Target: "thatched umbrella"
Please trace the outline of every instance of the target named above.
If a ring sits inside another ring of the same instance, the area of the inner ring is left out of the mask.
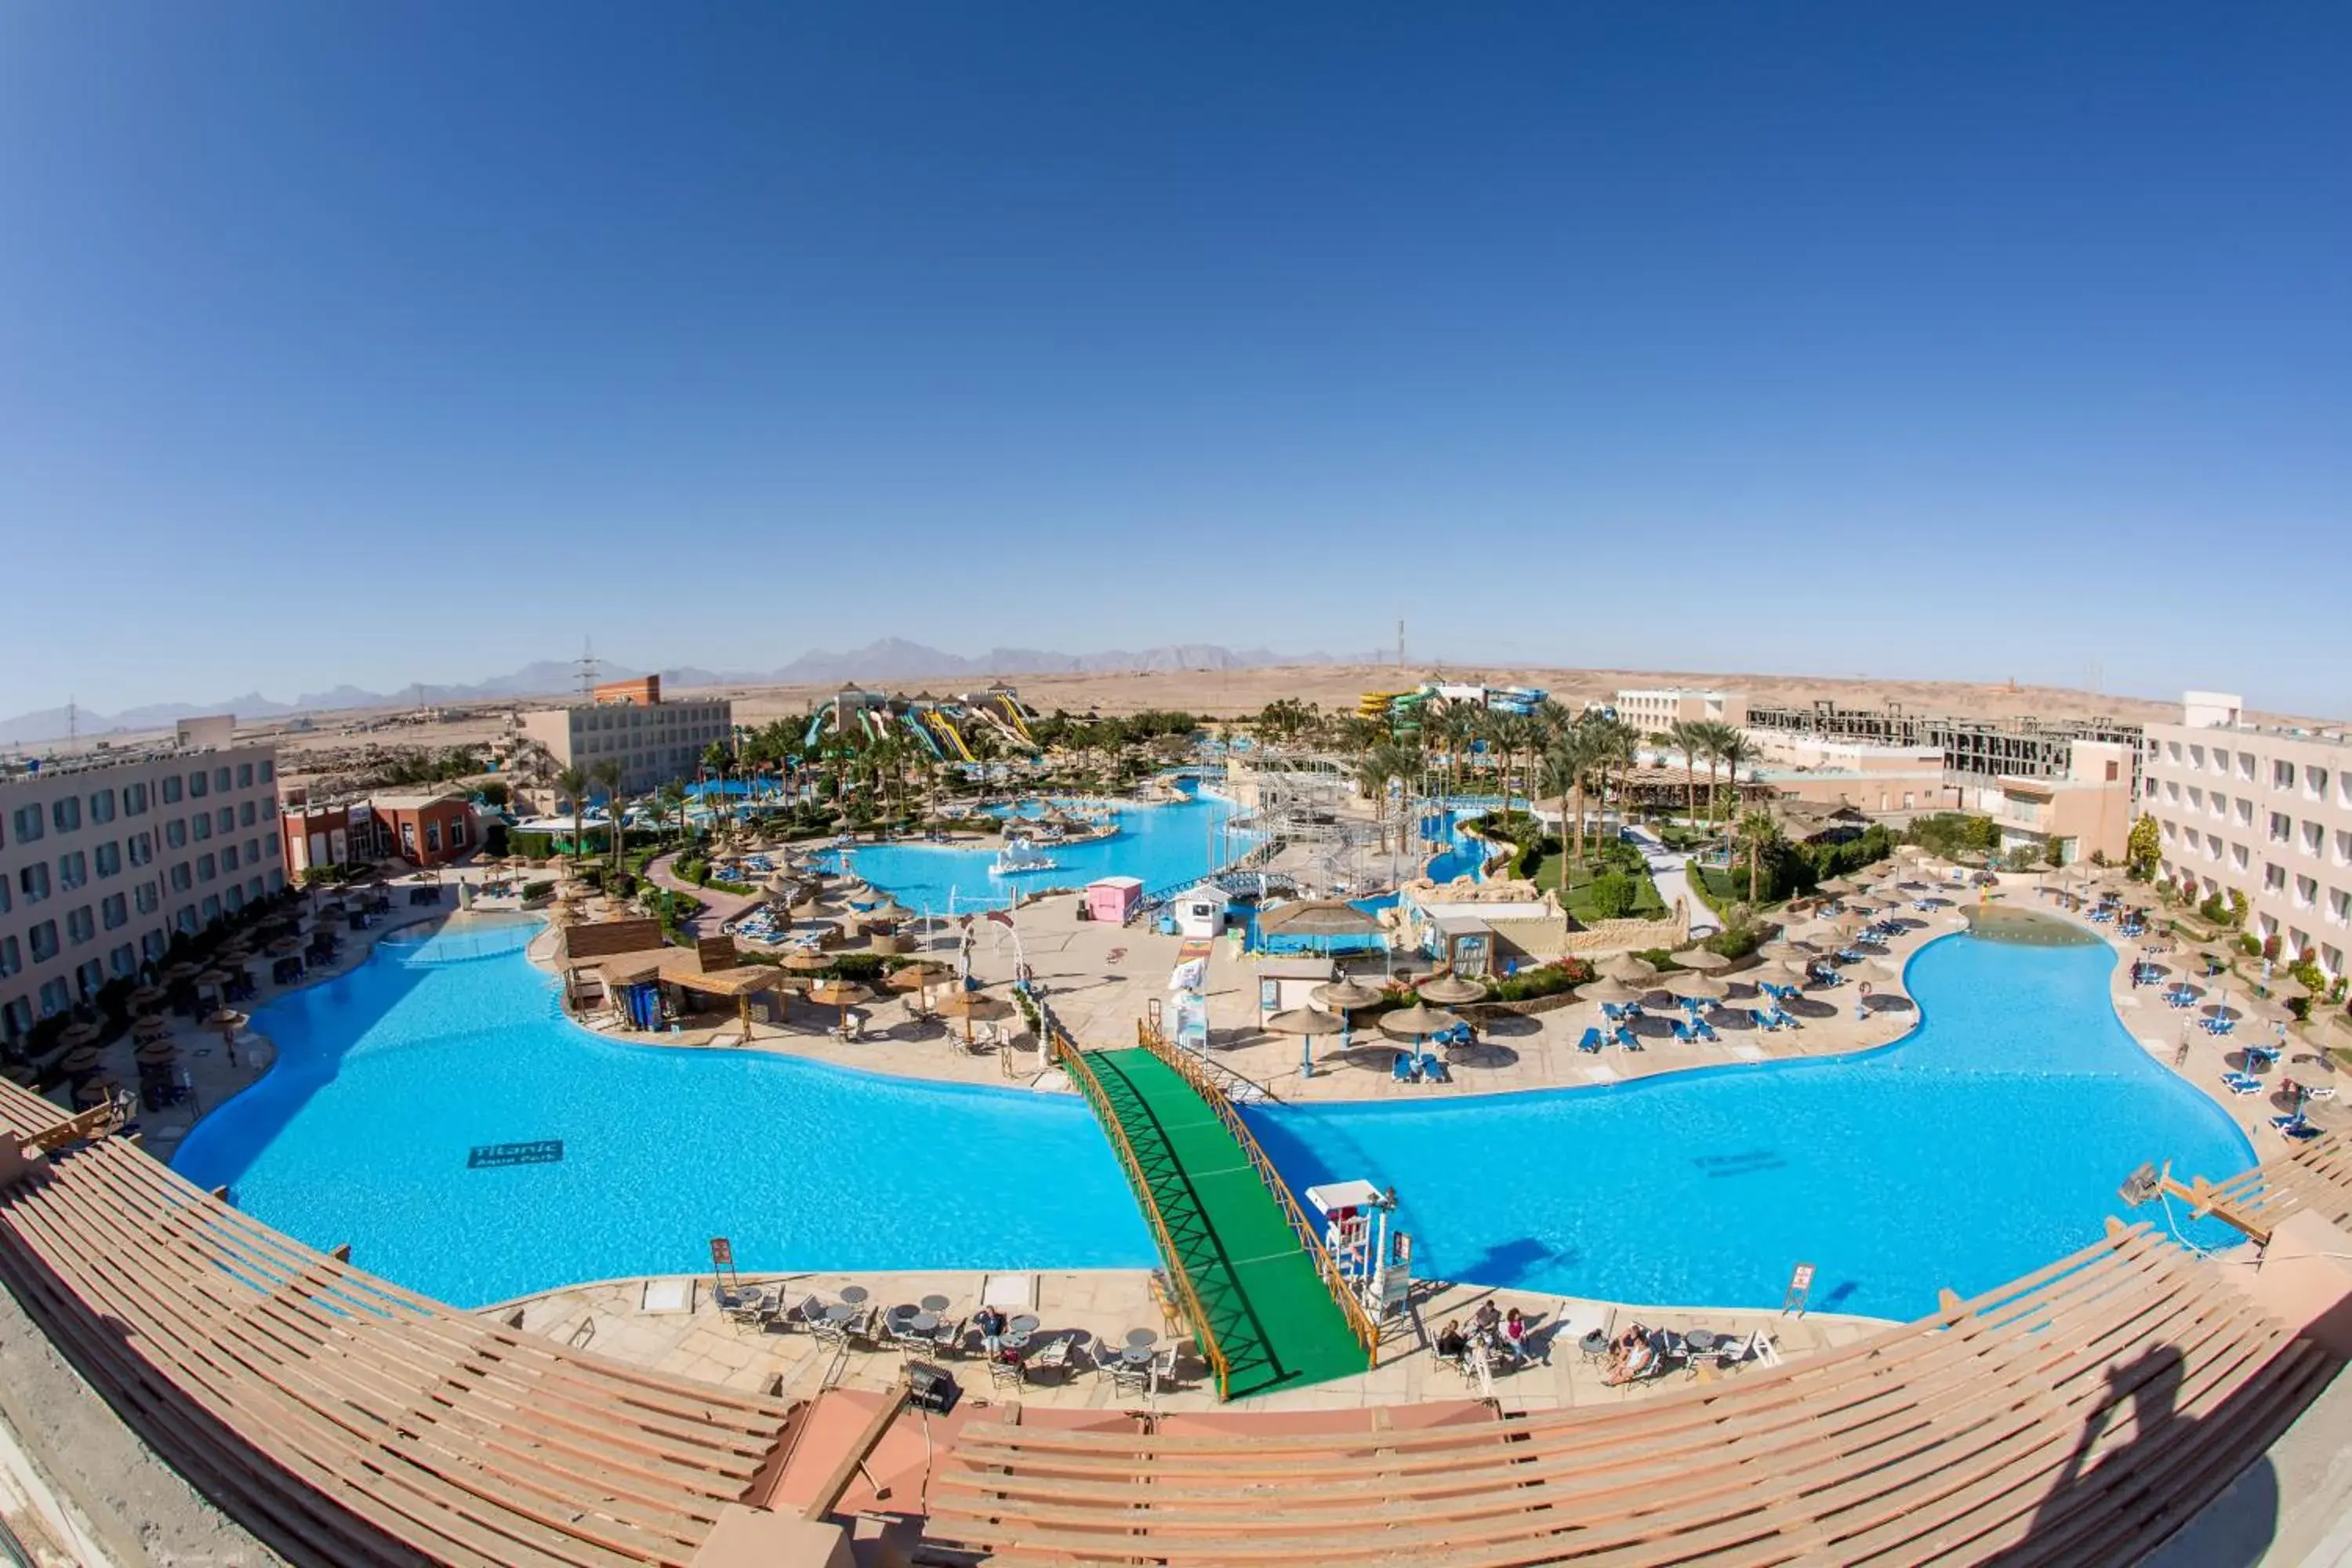
[[[222,1033],[225,1045],[234,1047],[236,1030],[248,1021],[245,1014],[231,1008],[221,1007],[204,1019],[207,1026],[219,1029]]]
[[[1605,975],[1577,989],[1581,1000],[1603,1004],[1622,1004],[1638,1000],[1643,994],[1641,990],[1612,975]]]
[[[161,1019],[142,1019],[133,1024],[131,1032],[133,1042],[145,1043],[170,1038],[173,1032],[169,1024]]]
[[[927,1009],[929,1005],[928,991],[936,979],[945,973],[945,966],[930,960],[916,960],[891,972],[884,980],[885,986],[894,991],[921,993],[921,1005]]]
[[[1815,892],[1834,899],[1841,899],[1859,890],[1859,884],[1847,877],[1836,877],[1817,885]]]
[[[69,1075],[78,1075],[97,1070],[102,1063],[102,1057],[95,1046],[85,1044],[71,1048],[58,1064],[60,1070]]]
[[[851,1005],[870,1000],[875,994],[861,983],[842,979],[832,979],[813,986],[807,993],[808,1001],[823,1005],[835,1005],[840,1009],[839,1025],[840,1032],[846,1037],[846,1013]]]
[[[100,1038],[100,1031],[96,1025],[87,1022],[77,1022],[68,1026],[59,1033],[58,1039],[60,1044],[76,1047],[92,1045]]]
[[[1811,984],[1813,978],[1811,964],[1801,961],[1784,961],[1765,967],[1758,972],[1759,978],[1801,986]]]
[[[216,988],[226,984],[230,976],[218,969],[208,968],[194,975],[194,984],[200,987]]]
[[[1794,962],[1810,960],[1819,955],[1809,945],[1784,939],[1761,943],[1757,950],[1758,955],[1769,961]]]
[[[1685,969],[1706,973],[1719,972],[1731,966],[1733,960],[1706,948],[1699,947],[1677,952],[1673,955],[1676,963]]]
[[[299,939],[292,936],[286,936],[271,941],[268,950],[273,955],[281,957],[297,955],[300,951],[301,945]]]
[[[146,1042],[137,1047],[134,1052],[134,1058],[142,1064],[157,1066],[169,1065],[176,1059],[176,1048],[167,1038]]]
[[[127,1005],[135,1012],[146,1010],[160,1006],[168,1000],[168,994],[162,987],[153,985],[141,985],[129,993],[126,998]]]
[[[1415,987],[1418,997],[1423,1002],[1448,1005],[1475,1002],[1483,999],[1487,993],[1485,984],[1448,973]]]
[[[1694,971],[1687,971],[1668,976],[1664,989],[1677,997],[1693,1000],[1718,1000],[1729,995],[1729,986],[1726,982],[1712,975]]]
[[[1010,1016],[1013,1011],[1011,1004],[982,992],[965,990],[952,993],[939,1003],[935,1010],[947,1016],[960,1017],[965,1020],[965,1041],[968,1047],[972,1038],[971,1023],[976,1020],[997,1020]]]
[[[0,1077],[4,1077],[9,1081],[23,1087],[31,1087],[37,1079],[37,1072],[29,1064],[11,1062],[0,1067]]]
[[[800,951],[788,953],[780,961],[782,968],[796,973],[817,973],[834,967],[835,960],[821,952]]]
[[[1339,900],[1302,900],[1280,905],[1259,917],[1258,927],[1261,935],[1284,935],[1304,937],[1339,937],[1374,934],[1381,929],[1378,916]]]
[[[1298,1007],[1275,1013],[1265,1020],[1264,1026],[1270,1032],[1301,1037],[1301,1075],[1311,1077],[1313,1073],[1312,1037],[1347,1034],[1349,1023],[1343,1015],[1306,1007]]]
[[[94,1079],[75,1090],[76,1105],[88,1109],[93,1109],[112,1100],[120,1089],[119,1082],[110,1077]]]
[[[1378,1021],[1381,1030],[1391,1038],[1412,1041],[1416,1047],[1428,1037],[1454,1028],[1465,1022],[1459,1016],[1444,1009],[1416,1005],[1383,1014]]]
[[[1352,979],[1343,979],[1316,986],[1310,994],[1314,999],[1331,1008],[1343,1011],[1370,1005],[1383,999],[1385,993],[1380,989],[1365,985]]]
[[[1630,952],[1612,956],[1596,966],[1601,975],[1630,984],[1640,984],[1654,979],[1659,972],[1654,964]]]

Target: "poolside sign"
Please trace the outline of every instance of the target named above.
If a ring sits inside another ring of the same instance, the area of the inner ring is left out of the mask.
[[[1799,1263],[1793,1269],[1781,1310],[1783,1316],[1791,1313],[1801,1316],[1804,1314],[1810,1289],[1815,1272],[1815,1267],[1809,1263]]]
[[[467,1168],[473,1169],[560,1162],[563,1159],[563,1142],[558,1138],[509,1143],[474,1146],[469,1152]]]

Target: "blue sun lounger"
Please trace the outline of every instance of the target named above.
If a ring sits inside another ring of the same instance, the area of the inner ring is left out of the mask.
[[[2301,1112],[2292,1114],[2273,1116],[2270,1120],[2272,1125],[2289,1139],[2305,1140],[2317,1136],[2319,1129],[2308,1121]]]
[[[1621,1025],[1615,1032],[1615,1041],[1623,1050],[1639,1051],[1643,1048],[1638,1037],[1628,1026]]]
[[[1686,1044],[1695,1043],[1695,1037],[1689,1024],[1677,1019],[1672,1025],[1673,1034],[1677,1042]]]
[[[1394,1081],[1404,1083],[1418,1082],[1419,1076],[1414,1057],[1400,1051],[1395,1058],[1392,1066],[1392,1078]]]
[[[1419,1069],[1422,1080],[1425,1082],[1450,1083],[1450,1073],[1444,1062],[1435,1054],[1424,1051],[1420,1058]]]
[[[2245,1096],[2259,1093],[2263,1087],[2262,1080],[2252,1074],[2231,1071],[2224,1073],[2221,1077],[2222,1083],[2233,1095]]]
[[[1792,1029],[1800,1029],[1802,1026],[1799,1019],[1786,1012],[1784,1008],[1776,1006],[1773,1015],[1779,1026]]]
[[[1692,1029],[1698,1039],[1710,1042],[1717,1041],[1718,1036],[1711,1024],[1702,1017],[1695,1017],[1692,1021]]]
[[[1580,1039],[1578,1048],[1582,1052],[1597,1053],[1602,1049],[1605,1041],[1597,1026],[1588,1026]]]
[[[1777,1020],[1777,1010],[1772,1014],[1760,1009],[1752,1008],[1748,1010],[1754,1025],[1765,1032],[1778,1032],[1780,1026]]]

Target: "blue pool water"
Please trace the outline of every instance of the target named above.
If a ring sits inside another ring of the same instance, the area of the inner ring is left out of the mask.
[[[1073,1097],[913,1082],[771,1056],[616,1045],[562,1018],[551,980],[521,955],[537,921],[475,922],[420,943],[386,944],[352,974],[278,1000],[254,1020],[278,1046],[278,1063],[259,1083],[199,1122],[175,1155],[173,1166],[199,1185],[227,1184],[247,1212],[320,1247],[350,1241],[358,1265],[458,1305],[477,1305],[571,1281],[708,1268],[708,1237],[729,1236],[743,1269],[1150,1268],[1156,1255],[1118,1170],[1085,1103]],[[562,1139],[561,1162],[469,1170],[474,1146]]]
[[[1204,792],[1188,800],[1163,805],[1122,805],[1114,811],[1121,831],[1110,837],[1083,844],[1044,847],[1059,864],[1051,871],[1003,878],[991,874],[997,850],[919,844],[868,845],[849,850],[854,873],[912,910],[937,914],[963,910],[1006,907],[1016,896],[1045,888],[1075,888],[1102,876],[1125,875],[1139,878],[1150,891],[1201,878],[1244,854],[1252,843],[1224,830],[1234,810],[1226,798]]]
[[[1926,1019],[1905,1041],[1856,1058],[1727,1067],[1613,1086],[1481,1098],[1437,1089],[1427,1101],[1250,1108],[1244,1112],[1292,1185],[1359,1176],[1398,1187],[1418,1274],[1643,1303],[1777,1308],[1795,1263],[1815,1263],[1814,1308],[1905,1318],[1932,1310],[1940,1287],[1976,1293],[2098,1239],[2122,1179],[2145,1161],[2171,1159],[2179,1171],[2222,1178],[2249,1167],[2253,1151],[2218,1105],[2157,1063],[2119,1026],[2108,999],[2109,948],[2004,945],[1962,935],[1930,943],[1910,963],[1908,981]],[[2234,1235],[2209,1222],[2188,1233],[2201,1245],[2228,1246]]]

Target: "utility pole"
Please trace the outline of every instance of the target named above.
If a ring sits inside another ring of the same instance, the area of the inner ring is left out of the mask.
[[[1397,667],[1401,671],[1406,665],[1406,622],[1401,616],[1397,624],[1396,661]]]
[[[597,682],[598,662],[593,651],[593,637],[583,637],[583,653],[576,662],[579,673],[581,697],[591,700]]]
[[[69,694],[67,709],[68,730],[68,739],[69,744],[78,739],[78,705],[74,697]]]

